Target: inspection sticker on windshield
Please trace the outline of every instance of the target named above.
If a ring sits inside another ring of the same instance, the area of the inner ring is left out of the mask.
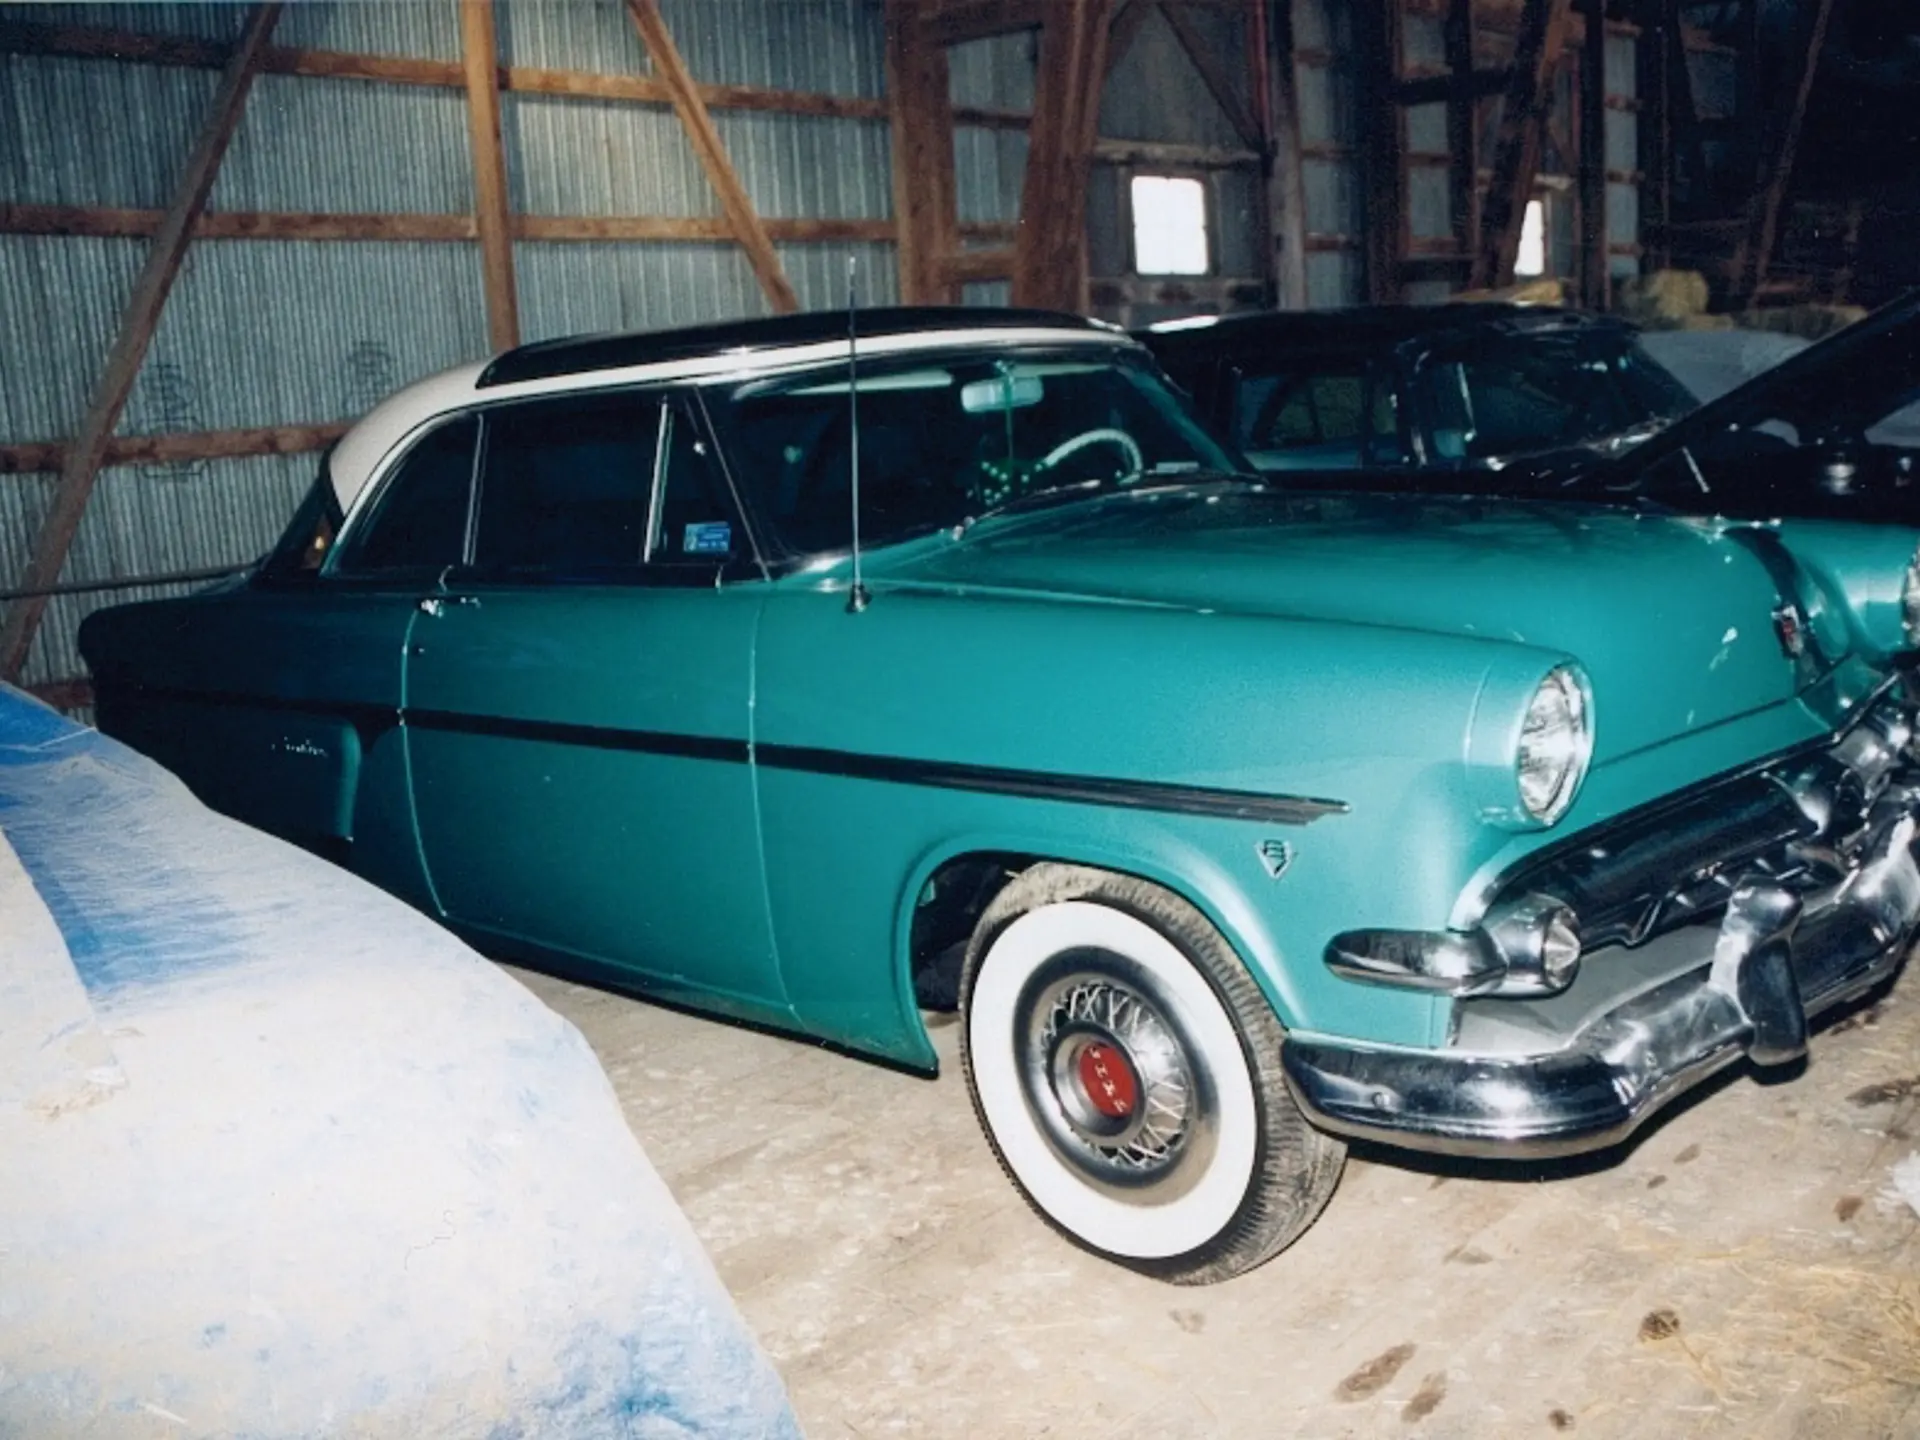
[[[729,522],[702,522],[687,524],[684,529],[683,552],[688,554],[723,555],[731,552],[731,526]]]

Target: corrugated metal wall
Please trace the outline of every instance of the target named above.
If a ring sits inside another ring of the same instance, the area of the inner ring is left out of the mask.
[[[471,243],[205,240],[191,246],[118,431],[132,436],[332,420],[355,416],[390,389],[488,349],[477,246]],[[463,95],[459,90],[265,74],[259,77],[209,202],[210,210],[467,213],[474,204]],[[0,202],[162,209],[218,82],[215,71],[0,54]],[[76,430],[147,246],[144,240],[0,235],[0,443],[62,439]],[[62,577],[71,584],[245,562],[268,548],[314,474],[315,455],[112,468],[103,473]],[[513,209],[543,215],[716,215],[720,209],[677,120],[666,107],[510,92],[502,100]],[[515,256],[523,335],[529,340],[582,331],[654,327],[765,313],[768,308],[739,247],[724,243],[520,242]],[[883,92],[884,29],[878,0],[666,0],[661,7],[691,70],[700,81],[878,98]],[[762,216],[887,220],[892,212],[886,121],[716,110],[713,118]],[[503,63],[628,75],[649,67],[623,4],[500,0]],[[289,4],[273,37],[279,45],[456,61],[458,18],[451,0]],[[7,20],[232,41],[246,15],[239,5],[8,6]],[[842,304],[847,254],[859,254],[863,302],[891,304],[898,292],[891,244],[781,244],[780,257],[805,306]],[[0,475],[0,589],[22,575],[54,482],[46,475]],[[73,633],[87,609],[148,591],[55,599],[22,676],[29,684],[79,674]],[[974,213],[1011,220],[1025,140],[985,191],[1001,198]]]
[[[471,242],[203,240],[192,246],[119,429],[137,435],[342,420],[398,385],[487,350],[478,247]],[[462,92],[449,88],[263,74],[210,197],[212,210],[470,213],[474,195]],[[163,208],[218,82],[208,69],[0,54],[0,203]],[[0,443],[57,440],[75,431],[142,259],[145,240],[0,235]],[[104,473],[62,576],[70,584],[241,563],[268,547],[315,471],[314,455],[117,467]],[[664,106],[511,92],[502,98],[512,206],[521,213],[570,216],[713,216],[720,210],[675,117]],[[767,310],[741,249],[726,243],[519,241],[515,256],[524,337],[693,323]],[[883,0],[662,0],[667,21],[698,80],[872,98],[884,94]],[[1293,0],[1312,304],[1355,303],[1364,293],[1353,46],[1347,0]],[[892,205],[886,121],[718,109],[713,116],[754,205],[767,218],[889,219]],[[1164,20],[1152,15],[1116,67],[1101,106],[1103,136],[1229,150],[1244,146]],[[501,57],[506,64],[632,75],[649,67],[621,0],[499,0]],[[461,49],[453,0],[308,0],[285,9],[274,40],[282,45],[453,62]],[[1018,130],[964,125],[956,136],[960,220],[1003,224],[1017,219],[1027,140]],[[232,41],[245,18],[240,5],[9,5],[7,20]],[[956,105],[1030,110],[1037,41],[1028,33],[954,47],[949,56]],[[864,302],[886,304],[898,296],[892,244],[789,243],[778,250],[805,306],[841,304],[847,255],[858,255]],[[1256,169],[1242,162],[1208,167],[1218,275],[1261,277],[1265,234]],[[1094,169],[1088,224],[1092,274],[1125,277],[1132,271],[1123,167],[1104,162]],[[20,577],[53,486],[51,475],[0,475],[0,589]],[[93,596],[56,599],[24,673],[30,683],[78,674],[73,631]],[[1414,235],[1448,233],[1444,170],[1416,168],[1408,199]],[[1250,40],[1244,11],[1185,11],[1221,55],[1244,55]],[[1633,113],[1608,113],[1609,166],[1630,172],[1636,162]],[[1406,117],[1411,148],[1444,148],[1444,115],[1433,106]],[[1633,186],[1614,185],[1609,204],[1616,241],[1637,238]],[[1632,95],[1633,42],[1609,42],[1609,90]],[[1407,60],[1435,58],[1438,22],[1409,21]],[[968,285],[970,303],[1005,303],[1007,285]]]

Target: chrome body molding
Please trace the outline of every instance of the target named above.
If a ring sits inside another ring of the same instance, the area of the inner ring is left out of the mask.
[[[1900,966],[1920,930],[1920,871],[1914,845],[1920,790],[1911,705],[1887,693],[1829,745],[1577,837],[1515,872],[1481,926],[1470,932],[1349,932],[1330,944],[1326,963],[1347,977],[1456,995],[1449,1042],[1432,1050],[1360,1045],[1312,1034],[1289,1037],[1282,1057],[1290,1088],[1310,1118],[1328,1131],[1414,1149],[1491,1158],[1540,1158],[1598,1149],[1621,1141],[1670,1100],[1736,1061],[1777,1066],[1807,1052],[1809,1020],[1873,987]],[[1520,918],[1548,913],[1571,919],[1584,945],[1578,965],[1557,988],[1514,960]]]

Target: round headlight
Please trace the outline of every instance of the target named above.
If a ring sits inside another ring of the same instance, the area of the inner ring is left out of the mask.
[[[1920,646],[1920,550],[1917,550],[1906,569],[1901,594],[1901,611],[1905,638],[1909,646]]]
[[[1536,691],[1526,710],[1516,758],[1518,786],[1522,806],[1530,817],[1541,824],[1553,824],[1568,810],[1583,778],[1592,750],[1592,734],[1585,687],[1571,667],[1559,666],[1549,673]]]

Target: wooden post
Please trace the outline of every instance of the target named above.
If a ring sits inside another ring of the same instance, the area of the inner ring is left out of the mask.
[[[1013,303],[1072,310],[1086,309],[1085,239],[1087,183],[1105,65],[1109,0],[1053,0],[1042,29],[1034,109],[1015,254]]]
[[[1308,306],[1306,255],[1306,212],[1291,4],[1269,6],[1269,0],[1249,0],[1252,47],[1255,56],[1256,100],[1267,142],[1262,146],[1268,247],[1267,268],[1273,303],[1282,308],[1299,309]]]
[[[1765,280],[1776,243],[1780,219],[1797,154],[1798,143],[1832,15],[1834,0],[1818,0],[1802,69],[1791,108],[1759,174],[1759,190],[1745,249],[1746,266],[1735,274],[1741,296],[1750,299]]]
[[[1642,103],[1638,121],[1638,164],[1643,177],[1640,189],[1645,269],[1652,270],[1669,269],[1674,145],[1675,139],[1672,75],[1669,48],[1681,44],[1677,29],[1669,24],[1668,14],[1677,10],[1677,0],[1641,0],[1641,33],[1636,50],[1637,89]]]
[[[745,191],[697,87],[664,22],[656,0],[627,0],[629,12],[660,79],[668,86],[676,112],[688,134],[698,158],[766,296],[776,312],[789,313],[799,309],[798,297],[783,269],[767,231]]]
[[[1578,173],[1580,240],[1578,259],[1578,291],[1584,306],[1603,311],[1610,305],[1609,242],[1607,195],[1605,76],[1605,0],[1585,0],[1586,12],[1579,73]]]
[[[1444,23],[1444,43],[1449,75],[1447,110],[1450,215],[1455,243],[1462,257],[1474,255],[1478,238],[1478,212],[1479,100],[1475,85],[1473,0],[1449,0]]]
[[[886,0],[886,85],[892,144],[892,188],[898,235],[899,292],[905,304],[952,304],[961,299],[961,287],[953,279],[949,261],[959,252],[953,118],[946,48],[929,40],[922,27],[919,0]]]
[[[1401,299],[1401,265],[1407,249],[1405,237],[1402,113],[1397,96],[1401,45],[1399,0],[1355,0],[1352,11],[1360,85],[1360,123],[1363,152],[1366,278],[1368,298],[1375,304],[1392,303]]]
[[[50,509],[18,589],[42,592],[57,583],[111,438],[143,361],[195,227],[238,123],[282,6],[276,1],[255,6],[225,67],[211,107],[122,315],[118,331],[77,433],[67,450]],[[0,632],[0,678],[18,678],[47,605],[46,595],[30,595],[11,604]]]
[[[459,0],[467,115],[475,189],[475,223],[480,246],[490,345],[498,352],[520,344],[508,185],[502,137],[498,50],[493,0]]]
[[[1497,138],[1493,173],[1482,211],[1481,242],[1475,256],[1470,286],[1477,289],[1512,284],[1526,204],[1531,197],[1542,150],[1542,138],[1551,96],[1551,78],[1563,54],[1571,18],[1571,0],[1525,0],[1512,70]]]

